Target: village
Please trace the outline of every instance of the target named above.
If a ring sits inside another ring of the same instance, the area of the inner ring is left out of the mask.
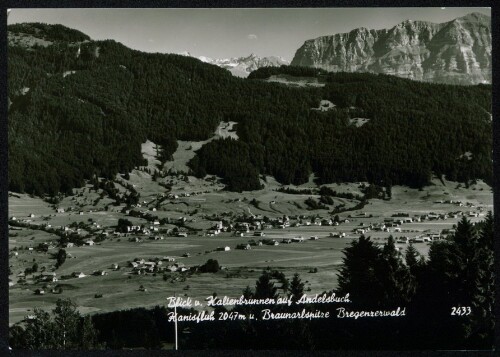
[[[454,232],[454,224],[464,216],[475,222],[482,219],[489,207],[474,202],[451,200],[434,200],[433,205],[448,207],[446,210],[433,210],[424,214],[400,211],[388,215],[377,214],[370,210],[348,211],[338,214],[313,213],[273,215],[268,214],[228,211],[174,217],[159,207],[144,200],[126,210],[53,205],[47,205],[44,213],[11,216],[9,220],[10,236],[17,241],[10,246],[10,268],[9,285],[13,294],[19,289],[26,295],[28,291],[34,297],[44,295],[67,295],[68,287],[82,289],[94,299],[104,300],[107,296],[105,285],[96,289],[96,281],[105,279],[122,280],[133,276],[155,279],[156,283],[139,280],[133,287],[134,294],[147,294],[157,284],[166,284],[178,289],[196,291],[192,280],[199,279],[201,266],[210,258],[216,258],[221,265],[221,271],[230,276],[237,267],[252,267],[257,274],[259,266],[281,266],[284,257],[305,255],[312,257],[306,272],[312,272],[320,266],[313,263],[312,253],[318,249],[335,249],[337,259],[321,263],[325,266],[338,264],[342,247],[362,235],[370,236],[377,246],[383,246],[390,234],[396,239],[397,247],[402,253],[411,242],[424,257],[432,240],[444,239]],[[177,201],[189,199],[194,194],[180,192],[166,195],[165,205],[175,205]],[[66,261],[59,268],[52,257],[64,249]],[[97,252],[104,257],[96,264],[80,264],[86,260],[94,260]],[[21,243],[16,238],[24,234],[35,237]],[[315,291],[321,291],[321,282],[317,280]],[[37,268],[28,263],[30,255]],[[238,289],[232,289],[231,293],[238,295]],[[256,211],[255,205],[246,203]],[[37,239],[41,232],[43,240]],[[235,200],[239,205],[243,199]],[[292,271],[293,265],[285,269]]]
[[[33,307],[49,307],[61,296],[74,299],[84,312],[110,311],[137,306],[155,306],[176,292],[201,300],[215,293],[238,297],[247,285],[252,285],[264,269],[270,269],[290,278],[297,272],[303,276],[306,291],[318,293],[335,287],[344,249],[354,240],[363,235],[371,238],[376,246],[382,247],[391,235],[395,240],[397,249],[403,254],[411,242],[423,258],[427,256],[432,241],[445,239],[454,232],[456,223],[464,216],[474,222],[481,221],[493,207],[491,187],[480,181],[467,186],[435,178],[432,184],[422,190],[393,185],[391,198],[383,189],[377,188],[375,196],[368,199],[369,183],[339,183],[322,186],[315,185],[314,178],[302,186],[281,185],[271,177],[262,177],[263,189],[251,192],[228,192],[220,178],[210,175],[200,180],[179,169],[185,167],[185,159],[196,144],[187,142],[180,145],[182,152],[169,170],[156,171],[160,162],[155,158],[156,147],[151,143],[145,143],[147,163],[126,174],[117,175],[114,180],[95,178],[71,194],[41,198],[25,194],[9,193],[9,283],[11,324],[28,317]]]

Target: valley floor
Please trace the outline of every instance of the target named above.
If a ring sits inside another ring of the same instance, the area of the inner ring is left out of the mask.
[[[239,193],[223,191],[223,186],[216,177],[201,179],[181,174],[167,175],[154,181],[146,166],[131,172],[128,181],[118,175],[114,185],[125,195],[131,186],[140,194],[139,202],[131,209],[140,215],[133,218],[123,203],[118,205],[101,189],[96,190],[90,185],[74,191],[74,195],[65,197],[55,205],[42,199],[24,194],[11,193],[9,199],[10,324],[20,321],[37,308],[52,309],[58,298],[71,298],[77,303],[82,313],[92,313],[166,304],[168,296],[188,296],[201,301],[215,292],[220,296],[239,297],[246,286],[254,287],[257,279],[266,267],[282,271],[288,279],[299,272],[308,294],[320,293],[337,287],[337,274],[343,258],[342,250],[363,233],[377,244],[383,244],[390,235],[416,240],[414,245],[423,256],[427,255],[429,247],[428,239],[443,239],[464,214],[473,222],[481,221],[487,212],[493,210],[492,188],[480,181],[467,188],[455,182],[434,180],[432,185],[419,190],[394,185],[391,200],[372,199],[361,209],[353,210],[358,200],[333,197],[334,203],[325,209],[309,210],[304,202],[310,197],[319,198],[316,194],[294,194],[277,191],[282,186],[269,176],[263,180],[264,190]],[[63,235],[79,236],[84,245],[64,245],[67,257],[61,267],[55,269],[55,256],[61,247],[60,240]],[[361,195],[360,183],[328,184],[334,191]],[[223,268],[217,273],[201,273],[194,268],[205,263],[209,259],[216,259]],[[140,232],[118,233],[116,227],[120,218],[129,220],[135,226],[142,227]],[[338,214],[338,226],[331,211],[340,204],[347,210]],[[293,188],[297,190],[316,189],[311,179],[307,184]],[[403,254],[407,243],[396,243]],[[24,271],[37,263],[37,272]],[[42,289],[45,294],[35,294],[36,289]]]

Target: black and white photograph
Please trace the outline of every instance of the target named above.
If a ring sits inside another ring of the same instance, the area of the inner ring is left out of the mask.
[[[7,8],[8,272],[8,346],[12,351],[169,350],[249,350],[328,351],[367,350],[494,351],[495,312],[493,168],[492,45],[491,8],[481,7],[306,7],[296,8]]]

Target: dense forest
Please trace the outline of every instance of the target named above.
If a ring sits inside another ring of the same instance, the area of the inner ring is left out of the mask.
[[[276,270],[265,269],[253,287],[248,286],[241,295],[248,299],[273,299],[284,297],[292,299],[293,305],[241,305],[234,307],[219,306],[215,308],[216,313],[232,312],[247,316],[253,313],[256,319],[240,321],[179,322],[179,349],[276,349],[327,350],[331,349],[442,350],[482,349],[491,350],[494,346],[494,293],[493,218],[491,211],[484,221],[474,225],[464,217],[458,224],[456,232],[445,240],[432,242],[428,258],[422,257],[411,243],[404,252],[398,251],[391,236],[383,247],[376,246],[367,236],[356,239],[343,251],[343,263],[338,276],[338,287],[325,293],[342,297],[349,293],[349,302],[295,304],[306,292],[304,283],[298,274],[288,277]],[[159,306],[151,309],[141,308],[97,314],[83,319],[68,302],[58,302],[58,308],[54,309],[55,321],[61,320],[61,304],[69,307],[73,322],[66,345],[61,343],[62,326],[53,323],[48,313],[35,308],[35,319],[13,325],[10,329],[10,346],[15,349],[38,349],[139,348],[158,349],[174,342],[174,323],[168,320],[172,310]],[[269,308],[273,313],[328,312],[331,317],[322,319],[288,319],[266,320],[262,318],[262,308]],[[394,310],[398,308],[405,310],[405,316],[352,318],[338,317],[340,307],[349,312]],[[184,315],[197,313],[192,309],[178,309],[178,314]]]
[[[8,26],[9,35],[29,36],[52,42],[48,45],[26,45],[9,39],[8,65],[9,127],[9,190],[40,195],[68,191],[96,175],[111,178],[118,172],[124,173],[143,163],[139,145],[147,139],[163,146],[163,158],[170,158],[177,146],[177,140],[204,140],[211,137],[220,121],[236,121],[239,141],[226,140],[212,141],[204,146],[190,164],[193,173],[199,176],[209,173],[222,176],[230,191],[260,189],[259,174],[273,175],[282,184],[306,182],[311,173],[315,173],[319,183],[349,181],[367,181],[385,186],[400,184],[418,187],[428,184],[432,174],[444,175],[451,180],[466,181],[479,178],[492,182],[491,85],[455,86],[424,83],[383,75],[343,73],[328,74],[316,70],[287,67],[258,70],[247,79],[234,78],[228,71],[193,58],[170,54],[144,53],[129,49],[114,41],[91,41],[83,34],[65,27],[32,23]],[[281,73],[297,76],[319,76],[326,86],[318,88],[294,88],[262,80],[270,75]],[[318,110],[321,100],[329,100],[337,106],[330,110]],[[354,117],[371,119],[360,128],[350,122]]]

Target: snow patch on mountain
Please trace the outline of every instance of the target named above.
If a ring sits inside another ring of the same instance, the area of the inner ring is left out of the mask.
[[[228,70],[235,76],[240,77],[246,77],[253,71],[262,67],[277,67],[283,65],[288,65],[291,63],[284,58],[277,56],[260,57],[252,53],[245,57],[239,57],[216,59],[204,56],[196,57],[185,51],[177,54],[196,58],[203,62],[215,65]]]

